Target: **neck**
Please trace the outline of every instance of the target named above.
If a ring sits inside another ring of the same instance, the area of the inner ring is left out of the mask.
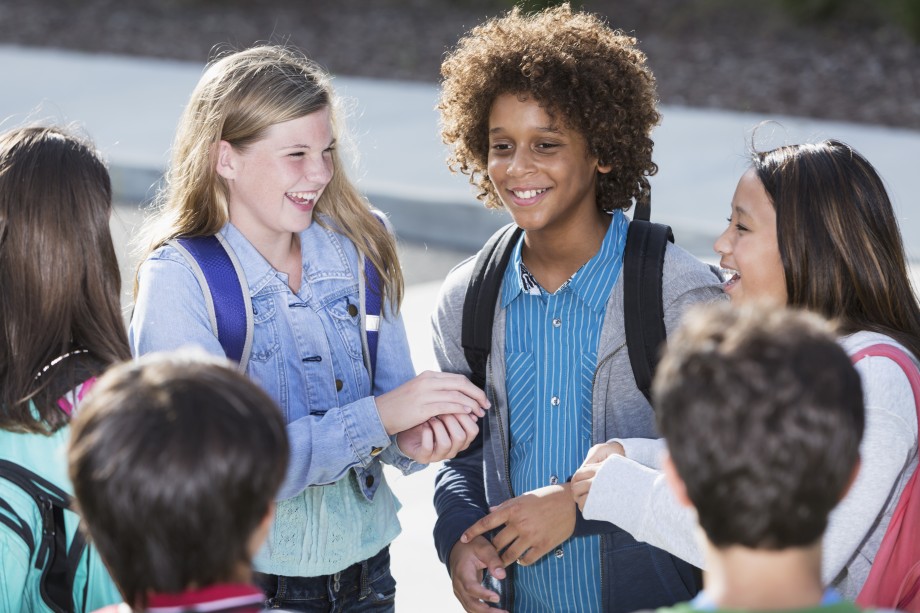
[[[821,578],[821,545],[819,540],[816,544],[801,548],[792,548],[776,551],[751,549],[739,546],[717,549],[707,542],[705,587],[707,594],[719,609],[750,610],[766,610],[799,609],[818,606],[822,600],[824,591]]]
[[[609,214],[597,210],[597,214],[574,222],[562,228],[551,231],[527,231],[522,251],[522,258],[526,266],[544,289],[552,293],[576,272],[598,252],[603,241],[612,219]]]

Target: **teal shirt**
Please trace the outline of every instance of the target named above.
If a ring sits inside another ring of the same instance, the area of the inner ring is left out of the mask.
[[[17,486],[0,478],[0,496],[32,530],[35,549],[30,558],[28,547],[21,537],[0,521],[0,559],[2,566],[0,581],[0,612],[41,612],[50,610],[41,598],[39,584],[41,569],[34,568],[41,539],[41,519],[39,510],[32,498]],[[69,436],[69,427],[64,427],[50,436],[11,432],[0,429],[0,458],[23,466],[69,493],[73,491],[67,475],[66,448]],[[74,588],[74,599],[77,611],[91,611],[123,600],[94,548],[88,546],[76,573]],[[77,528],[76,516],[70,513],[64,513],[68,546]],[[9,516],[8,512],[0,509],[0,513]],[[86,602],[84,602],[84,585],[86,589]]]

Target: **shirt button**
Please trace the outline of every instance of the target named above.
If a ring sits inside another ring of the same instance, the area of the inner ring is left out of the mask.
[[[563,558],[564,554],[563,548],[559,547],[554,550],[554,556],[558,559],[559,559]]]
[[[555,407],[559,406],[561,401],[560,400],[557,396],[553,396],[551,399],[551,404],[554,408]]]
[[[349,315],[353,317],[355,317],[358,313],[358,308],[353,304],[348,304],[347,310]]]
[[[341,391],[343,387],[343,382],[340,380],[336,379],[335,382],[335,386],[337,391]]]
[[[556,477],[558,476],[552,475],[549,480],[549,483],[552,485],[556,485],[558,482],[558,478]]]
[[[554,318],[552,321],[553,326],[557,328],[559,328],[562,324],[562,322],[560,318]]]
[[[370,475],[368,475],[365,480],[366,486],[369,488],[373,486],[374,482],[374,477]]]

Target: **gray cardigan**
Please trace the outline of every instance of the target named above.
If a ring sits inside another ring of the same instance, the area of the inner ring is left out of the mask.
[[[435,503],[439,516],[433,532],[441,560],[447,563],[451,549],[465,529],[487,513],[488,507],[497,505],[521,492],[512,492],[509,474],[509,422],[504,353],[505,331],[505,312],[496,304],[491,351],[486,372],[486,391],[492,404],[483,427],[482,446],[446,463],[438,474],[435,491]],[[597,352],[598,358],[593,387],[593,443],[604,442],[612,438],[658,438],[653,411],[645,398],[636,387],[625,344],[623,279],[621,275],[617,280],[608,301]],[[719,279],[710,268],[679,247],[669,244],[666,251],[662,285],[666,328],[669,334],[674,331],[686,309],[696,303],[724,299]],[[448,276],[442,288],[433,322],[435,353],[442,371],[469,375],[470,371],[461,346],[461,326],[463,305],[475,258],[471,258],[458,265]],[[599,522],[586,522],[579,517],[575,535],[607,532],[612,526],[599,527]],[[605,560],[616,553],[602,543],[602,566],[609,569],[617,566]]]

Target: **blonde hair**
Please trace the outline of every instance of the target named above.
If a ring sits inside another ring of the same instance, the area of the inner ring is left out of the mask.
[[[329,108],[334,134],[339,132],[335,100],[330,78],[323,68],[296,50],[280,46],[266,45],[238,51],[212,61],[193,92],[179,123],[165,186],[158,194],[155,211],[141,234],[141,248],[145,257],[169,240],[179,236],[204,236],[216,234],[229,220],[228,183],[215,171],[219,141],[226,141],[239,151],[264,138],[266,130],[273,125],[300,118],[325,108]],[[380,273],[383,294],[396,312],[402,299],[404,284],[393,237],[372,213],[368,203],[348,179],[338,151],[332,150],[334,174],[315,207],[315,221],[326,227],[323,216],[334,222],[334,229],[350,240],[361,255],[367,256]]]

